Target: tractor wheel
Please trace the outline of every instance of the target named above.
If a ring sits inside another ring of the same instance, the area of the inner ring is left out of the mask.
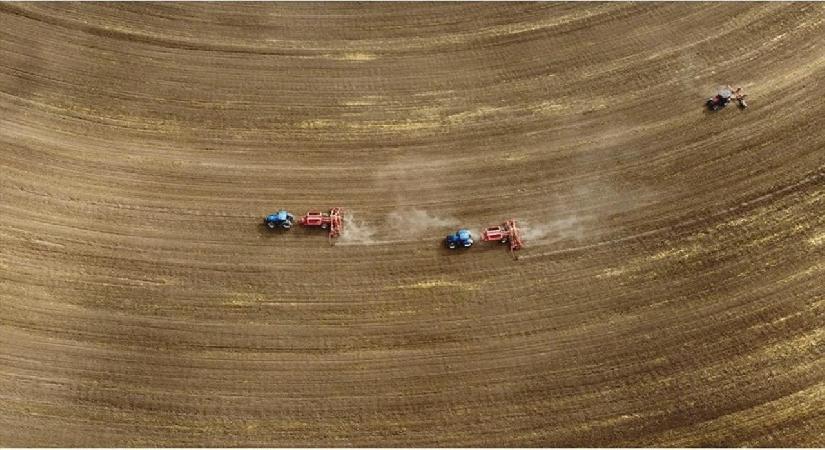
[[[456,244],[454,243],[449,243],[447,248],[454,249],[456,248]]]
[[[266,224],[269,229],[274,229],[276,228],[276,224],[275,223],[270,221],[271,222],[267,222]]]
[[[281,226],[282,228],[287,230],[291,228],[292,224],[293,223],[287,222],[283,222]]]

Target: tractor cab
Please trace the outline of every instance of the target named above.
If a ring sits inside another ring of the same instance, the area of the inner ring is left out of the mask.
[[[459,229],[456,233],[449,235],[445,238],[445,244],[448,248],[452,249],[459,248],[467,248],[471,246],[474,242],[470,231],[466,229]]]
[[[264,223],[268,228],[272,229],[279,228],[285,229],[289,229],[293,226],[294,217],[289,213],[285,210],[279,210],[277,213],[271,214],[264,218]]]
[[[718,96],[722,98],[725,102],[726,103],[730,100],[733,94],[733,92],[728,88],[722,88],[718,90]]]

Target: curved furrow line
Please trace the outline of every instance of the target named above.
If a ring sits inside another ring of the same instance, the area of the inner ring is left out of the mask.
[[[821,446],[822,327],[825,232],[825,138],[820,131],[825,108],[811,90],[825,81],[822,52],[825,9],[815,4],[360,4],[214,4],[205,9],[184,4],[0,4],[0,398],[0,445],[212,445],[287,446],[327,445],[590,446],[608,445]],[[350,211],[345,235],[330,247],[324,234],[301,228],[273,234],[260,225],[260,216],[280,207],[300,215],[308,208],[340,206]],[[514,261],[503,246],[479,242],[465,253],[443,250],[438,239],[461,225],[478,231],[511,216],[523,223],[527,246]],[[752,107],[705,114],[701,103],[719,84],[745,86]]]

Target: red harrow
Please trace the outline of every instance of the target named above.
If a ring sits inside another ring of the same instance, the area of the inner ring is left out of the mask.
[[[510,251],[514,258],[516,257],[515,252],[523,248],[524,244],[521,236],[521,232],[517,226],[514,219],[510,219],[501,225],[487,228],[483,231],[481,236],[482,240],[488,242],[497,241],[503,243],[509,243]]]
[[[321,229],[328,230],[328,234],[330,241],[339,236],[343,230],[343,209],[335,207],[331,209],[327,214],[316,210],[312,210],[300,218],[299,222],[302,226],[309,227],[320,227]]]

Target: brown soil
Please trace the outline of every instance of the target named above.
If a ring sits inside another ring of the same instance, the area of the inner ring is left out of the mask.
[[[825,5],[804,3],[265,4],[3,3],[0,11],[0,446],[399,446],[825,446],[825,119]],[[439,239],[462,225],[477,231],[513,216],[523,222],[528,245],[516,262],[502,246],[480,243],[466,252],[446,252]],[[295,213],[336,206],[349,210],[347,234],[332,247],[318,230],[266,231],[259,220],[280,207]],[[752,107],[707,113],[703,100],[727,82],[744,86]]]

